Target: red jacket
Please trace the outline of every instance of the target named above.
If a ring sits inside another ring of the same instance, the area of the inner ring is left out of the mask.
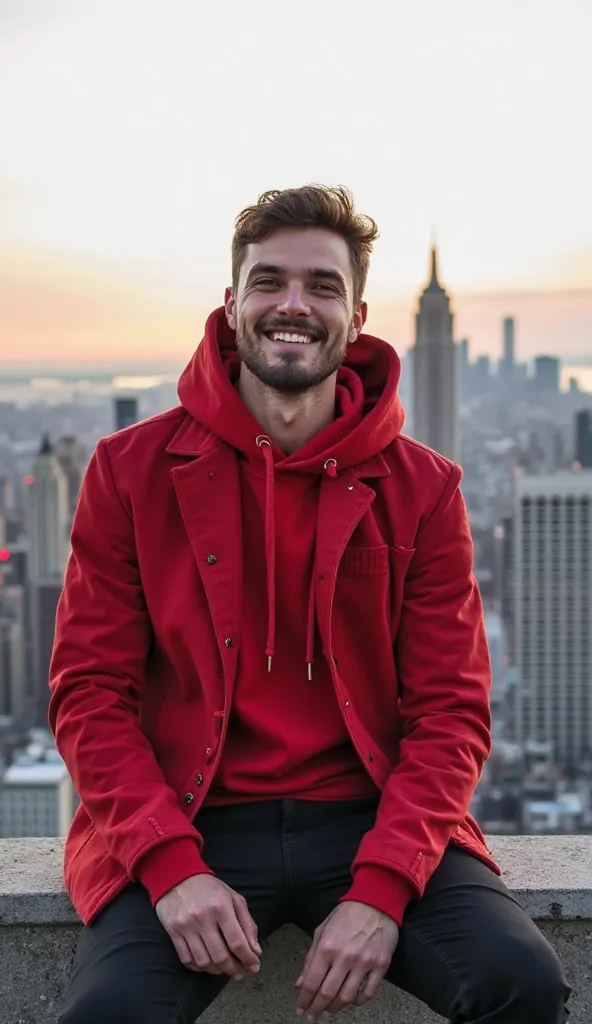
[[[65,883],[75,908],[86,924],[131,880],[140,880],[154,897],[190,874],[208,870],[193,820],[216,774],[225,742],[241,645],[242,561],[241,506],[237,449],[253,459],[270,457],[255,443],[262,430],[246,411],[227,375],[221,380],[222,352],[232,375],[234,339],[219,309],[208,321],[205,339],[179,383],[182,406],[98,442],[84,481],[72,532],[72,550],[58,613],[51,673],[50,725],[81,800],[65,846]],[[390,345],[362,335],[350,351],[338,385],[351,391],[363,387],[364,409],[345,438],[338,420],[291,457],[273,452],[276,467],[320,475],[312,602],[322,650],[350,738],[369,776],[382,792],[376,825],[363,839],[352,867],[353,884],[346,898],[358,899],[380,880],[389,911],[399,921],[409,900],[420,896],[451,838],[498,870],[467,810],[490,746],[490,667],[480,599],[472,571],[473,551],[457,466],[400,433],[403,418],[396,394],[400,363]]]

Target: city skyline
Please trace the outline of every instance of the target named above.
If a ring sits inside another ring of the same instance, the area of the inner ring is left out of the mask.
[[[430,239],[438,241],[444,285],[452,296],[458,337],[469,336],[474,354],[500,355],[500,320],[517,317],[517,359],[553,352],[573,358],[592,356],[592,209],[588,200],[592,160],[583,126],[592,115],[592,72],[585,43],[592,30],[592,9],[577,2],[497,4],[494,12],[462,0],[446,5],[401,3],[388,13],[375,2],[365,6],[363,20],[329,3],[320,10],[305,0],[299,14],[314,34],[314,56],[295,47],[288,22],[265,0],[256,27],[248,11],[231,17],[227,2],[206,10],[180,0],[173,19],[159,0],[146,7],[130,0],[97,9],[60,0],[0,6],[0,59],[6,84],[0,99],[0,122],[5,143],[0,161],[1,361],[186,360],[199,341],[206,313],[221,303],[228,274],[233,216],[265,189],[318,180],[351,186],[360,209],[376,217],[381,231],[368,280],[369,328],[403,351],[412,345],[415,296],[426,279]],[[355,55],[364,75],[344,73],[351,42],[362,30],[372,41],[372,62]],[[302,74],[269,78],[269,58],[280,39],[282,57],[292,64],[300,54]]]

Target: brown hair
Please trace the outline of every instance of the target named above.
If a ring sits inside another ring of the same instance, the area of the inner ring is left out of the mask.
[[[242,210],[235,222],[235,231],[232,242],[232,272],[233,288],[237,287],[241,265],[248,245],[262,241],[278,230],[291,227],[295,228],[314,227],[326,228],[342,236],[348,244],[352,264],[354,285],[354,305],[358,305],[363,296],[373,244],[378,236],[378,229],[374,219],[356,212],[352,194],[344,187],[331,187],[320,185],[311,185],[303,187],[283,190],[272,190],[264,192],[255,204]]]

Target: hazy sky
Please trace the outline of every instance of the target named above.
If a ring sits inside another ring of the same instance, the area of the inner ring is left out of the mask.
[[[221,300],[229,274],[229,247],[235,214],[265,189],[319,181],[351,186],[360,208],[376,217],[381,231],[369,280],[370,327],[402,349],[411,343],[413,298],[426,276],[430,237],[437,235],[444,282],[453,295],[458,337],[468,333],[476,352],[500,348],[500,317],[516,313],[520,353],[551,351],[592,355],[592,0],[305,0],[290,4],[252,0],[0,0],[0,360],[176,358],[189,354],[199,338],[204,315]]]

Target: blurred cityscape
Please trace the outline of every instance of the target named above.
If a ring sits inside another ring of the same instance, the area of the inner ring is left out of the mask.
[[[406,432],[463,465],[463,486],[474,537],[476,573],[484,600],[493,671],[493,749],[471,809],[487,833],[592,833],[592,656],[590,636],[592,597],[592,397],[573,378],[563,388],[560,357],[540,356],[527,365],[518,359],[520,324],[510,315],[499,324],[499,358],[472,357],[471,346],[479,340],[455,337],[452,296],[444,288],[434,248],[428,282],[418,298],[415,343],[402,358],[401,396],[407,415]],[[47,728],[48,674],[56,609],[68,555],[70,527],[86,465],[99,438],[176,404],[176,374],[148,377],[72,376],[64,378],[0,378],[0,837],[65,835],[78,799]]]

